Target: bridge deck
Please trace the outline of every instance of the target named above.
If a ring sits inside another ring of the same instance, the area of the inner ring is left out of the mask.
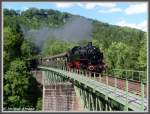
[[[142,99],[142,97],[138,96],[128,92],[127,94],[127,92],[122,90],[108,85],[97,81],[93,79],[83,76],[84,75],[74,73],[59,69],[49,67],[39,66],[38,68],[45,70],[48,70],[62,74],[62,76],[64,76],[74,80],[75,81],[77,81],[93,89],[93,90],[103,94],[114,100],[135,111],[139,111],[144,110],[142,109],[144,108],[145,111],[146,109],[147,111],[147,98]],[[143,107],[142,107],[143,105],[145,106]]]

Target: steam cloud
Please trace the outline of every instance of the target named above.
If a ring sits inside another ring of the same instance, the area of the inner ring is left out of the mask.
[[[77,17],[75,16],[67,21],[66,22],[63,26],[55,28],[50,28],[46,26],[44,26],[37,30],[33,29],[29,30],[25,30],[25,26],[23,29],[25,37],[29,39],[30,40],[29,38],[32,38],[34,42],[38,47],[42,48],[42,46],[46,38],[47,39],[49,37],[54,37],[58,39],[60,39],[64,41],[77,41],[85,39],[88,40],[92,40],[92,34],[93,30],[92,21],[89,20],[83,17]]]

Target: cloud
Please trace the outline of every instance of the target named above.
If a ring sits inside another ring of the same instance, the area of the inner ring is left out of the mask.
[[[56,3],[56,7],[61,8],[67,8],[72,7],[76,5],[77,5],[77,3],[69,2],[71,3],[60,2],[58,3]]]
[[[83,3],[75,2],[68,2],[70,3],[64,2],[58,2],[54,4],[57,6],[55,7],[62,8],[69,8],[75,6],[84,7],[82,8],[90,9],[94,9],[96,7],[110,8],[117,6],[116,5],[116,3],[108,3],[104,2],[100,3],[95,2],[89,3],[91,2],[81,2]]]
[[[86,9],[92,9],[98,6],[106,8],[111,8],[116,6],[116,3],[98,3],[94,2],[96,3],[85,3],[84,5]]]
[[[138,14],[141,13],[145,13],[147,10],[148,9],[147,5],[148,7],[147,3],[139,3],[137,4],[133,4],[129,5],[129,7],[125,9],[125,13],[128,15]]]
[[[108,10],[110,11],[108,12],[121,12],[123,10],[119,8],[112,8]]]
[[[117,7],[117,3],[111,2],[113,3],[103,2],[79,2],[81,3],[77,2],[57,2],[55,3],[56,7],[61,8],[68,8],[76,6],[91,10],[92,9],[97,8],[95,7],[103,8],[103,9],[98,11],[98,12],[103,13],[108,13],[119,12],[123,12],[128,15],[139,14],[139,13],[143,13],[147,12],[148,7],[147,3],[138,3],[140,2],[133,3],[129,3],[127,8],[123,9]]]
[[[111,8],[107,10],[100,10],[97,12],[102,13],[111,13],[118,12],[122,12],[122,9],[115,7],[116,8]]]
[[[147,21],[145,19],[143,22],[139,23],[129,23],[124,20],[121,21],[117,23],[116,24],[116,25],[123,26],[127,26],[128,27],[140,29],[146,32],[147,32],[147,26],[148,28]]]

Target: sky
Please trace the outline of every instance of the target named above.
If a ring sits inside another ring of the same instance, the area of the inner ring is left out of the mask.
[[[19,10],[24,11],[30,8],[48,9],[52,9],[61,11],[62,12],[66,12],[83,16],[89,18],[98,20],[102,22],[105,22],[110,24],[122,26],[126,26],[143,30],[143,31],[147,31],[148,25],[148,3],[146,2],[2,2],[2,8],[5,8]]]

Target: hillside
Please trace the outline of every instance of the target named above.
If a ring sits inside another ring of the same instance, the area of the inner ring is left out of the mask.
[[[127,27],[122,27],[101,22],[96,20],[88,19],[84,17],[78,15],[74,15],[64,12],[62,12],[50,9],[41,9],[31,8],[23,12],[5,9],[4,12],[4,26],[11,26],[14,28],[15,23],[19,23],[23,32],[25,38],[29,40],[30,42],[34,41],[33,43],[38,47],[43,55],[51,55],[60,53],[76,45],[80,44],[80,45],[84,44],[89,41],[92,41],[94,45],[98,46],[104,53],[105,57],[105,61],[109,64],[110,68],[117,68],[142,69],[146,69],[146,33],[140,30]],[[121,50],[122,46],[124,48]]]

